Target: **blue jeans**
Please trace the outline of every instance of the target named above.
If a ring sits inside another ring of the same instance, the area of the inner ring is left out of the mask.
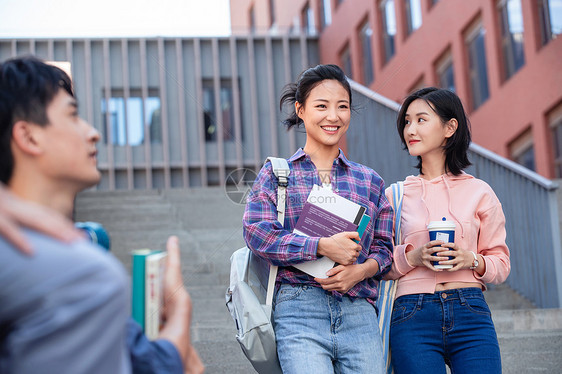
[[[433,373],[446,374],[445,364],[449,366],[452,374],[473,373],[485,374],[489,373],[502,374],[499,346],[490,311],[481,290],[477,288],[463,288],[453,290],[439,291],[434,294],[418,294],[402,296],[395,300],[391,322],[390,339],[392,363],[396,374]]]
[[[276,334],[278,355],[284,374],[303,373],[318,373],[322,374],[333,373],[372,373],[377,374],[384,373],[382,357],[382,346],[375,307],[363,299],[351,299],[346,296],[338,298],[320,288],[306,285],[293,285],[283,284],[277,292],[274,308],[274,327]]]

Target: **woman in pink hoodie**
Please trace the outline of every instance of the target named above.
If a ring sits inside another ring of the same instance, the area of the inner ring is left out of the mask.
[[[402,141],[410,154],[418,159],[419,176],[408,176],[404,182],[404,195],[401,214],[402,244],[395,247],[393,266],[385,278],[398,279],[396,298],[392,315],[390,338],[391,352],[395,373],[445,373],[447,364],[453,373],[501,373],[501,361],[499,347],[490,311],[482,293],[488,283],[496,284],[505,281],[510,271],[509,251],[506,245],[505,219],[500,202],[488,184],[465,173],[463,169],[470,165],[467,154],[471,138],[468,120],[459,98],[449,90],[433,88],[423,88],[406,98],[398,115],[397,128]],[[455,222],[454,244],[436,240],[430,241],[427,227],[430,222],[443,220]],[[435,268],[436,264],[453,266],[448,269]],[[387,189],[389,199],[393,193]]]

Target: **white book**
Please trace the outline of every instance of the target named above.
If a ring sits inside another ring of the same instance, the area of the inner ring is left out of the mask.
[[[146,257],[145,262],[145,334],[148,339],[152,340],[156,339],[160,330],[162,323],[162,310],[164,301],[163,288],[165,270],[167,254],[166,252],[157,252]]]
[[[362,235],[371,217],[364,214],[366,209],[361,205],[349,200],[334,193],[330,187],[321,187],[314,185],[309,195],[298,220],[293,233],[306,236],[324,237],[328,237],[343,231],[357,231]],[[292,266],[315,277],[320,278],[327,278],[326,272],[335,266],[335,262],[327,257],[322,257],[316,260],[308,261]]]

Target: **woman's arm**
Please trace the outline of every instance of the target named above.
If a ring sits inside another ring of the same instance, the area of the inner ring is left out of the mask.
[[[397,279],[401,277],[409,272],[415,268],[407,259],[407,253],[414,249],[411,244],[401,244],[393,246],[393,260],[390,271],[384,275],[383,279]],[[385,191],[385,195],[389,202],[393,201],[393,197],[392,188],[388,187]],[[393,210],[392,219],[392,234],[393,242],[394,244],[395,230],[395,215]]]
[[[493,207],[479,214],[481,224],[478,241],[477,253],[481,263],[486,268],[482,275],[476,273],[476,278],[481,280],[485,283],[499,284],[505,281],[510,272],[510,257],[509,250],[506,243],[505,217],[499,200]]]
[[[260,171],[248,196],[243,219],[243,232],[246,243],[253,252],[273,265],[284,266],[291,265],[317,259],[317,251],[319,238],[307,237],[292,233],[284,228],[282,223],[277,220],[277,185],[271,166],[268,162]],[[287,212],[292,198],[298,198],[298,196],[287,196],[287,206],[285,211]]]

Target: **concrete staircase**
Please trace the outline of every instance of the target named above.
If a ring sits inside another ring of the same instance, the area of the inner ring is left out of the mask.
[[[229,257],[234,250],[244,245],[242,237],[241,222],[244,207],[233,203],[222,188],[152,191],[86,191],[77,198],[75,215],[76,221],[95,221],[104,225],[112,240],[112,251],[130,272],[130,251],[139,248],[164,248],[167,237],[172,234],[179,236],[182,249],[182,270],[185,283],[193,299],[194,313],[192,338],[207,368],[206,373],[250,373],[254,371],[243,355],[235,338],[236,331],[232,320],[226,308],[224,295],[229,281]],[[501,347],[504,373],[560,372],[562,361],[562,311],[557,309],[538,309],[507,286],[501,285],[489,289],[485,294],[492,311]]]

